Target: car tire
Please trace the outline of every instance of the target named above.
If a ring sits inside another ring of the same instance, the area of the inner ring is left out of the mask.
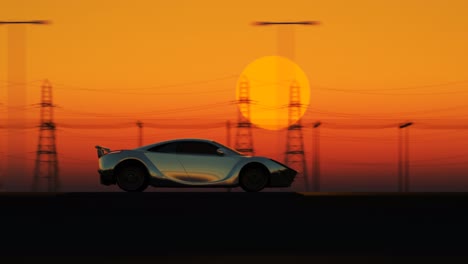
[[[258,192],[265,188],[268,185],[269,181],[269,176],[261,166],[249,166],[244,168],[241,172],[239,179],[239,184],[244,191],[249,192]]]
[[[117,173],[116,177],[117,185],[123,190],[129,192],[141,192],[145,190],[148,186],[148,177],[145,169],[140,166],[130,165],[132,166],[127,166],[120,169]]]

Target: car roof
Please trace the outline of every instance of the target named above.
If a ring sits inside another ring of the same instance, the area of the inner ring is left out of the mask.
[[[178,139],[174,139],[162,141],[147,145],[135,148],[135,150],[141,149],[145,149],[153,147],[158,145],[175,142],[194,141],[204,142],[213,143],[220,145],[220,143],[216,142],[216,141],[204,138],[176,138]]]

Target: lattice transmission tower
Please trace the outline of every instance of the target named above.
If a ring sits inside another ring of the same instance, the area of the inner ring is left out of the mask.
[[[45,80],[41,88],[40,118],[38,146],[37,150],[33,183],[33,191],[41,191],[45,186],[48,192],[55,192],[59,190],[60,186],[58,170],[58,163],[56,145],[56,138],[55,133],[56,127],[53,118],[53,114],[52,87],[49,81]]]
[[[249,82],[246,76],[242,76],[239,85],[239,98],[237,102],[239,107],[238,116],[237,128],[236,132],[235,147],[236,150],[247,155],[254,155],[253,141],[252,130],[252,124],[250,120],[250,106],[251,102],[250,97],[250,89]]]
[[[285,164],[299,172],[295,181],[296,185],[300,184],[300,178],[303,182],[305,191],[308,191],[309,186],[307,174],[305,154],[304,151],[303,136],[302,132],[301,115],[300,87],[297,81],[293,81],[290,86],[290,95],[288,109],[288,118],[287,141],[285,156]]]

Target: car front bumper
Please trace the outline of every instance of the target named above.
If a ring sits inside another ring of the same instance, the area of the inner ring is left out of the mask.
[[[100,175],[100,183],[103,185],[111,185],[116,183],[115,175],[113,170],[98,170],[98,172]]]
[[[271,174],[269,187],[290,187],[293,182],[295,177],[296,177],[297,173],[296,171],[288,168],[289,169],[279,170]]]

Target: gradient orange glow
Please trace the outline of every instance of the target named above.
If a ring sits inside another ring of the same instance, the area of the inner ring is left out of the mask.
[[[43,79],[49,79],[53,87],[60,169],[64,190],[108,190],[98,185],[97,164],[94,144],[115,148],[137,147],[138,142],[137,119],[144,123],[143,144],[178,137],[204,137],[227,143],[225,121],[236,122],[236,87],[239,76],[250,63],[261,57],[279,55],[278,30],[273,26],[251,26],[253,21],[273,20],[277,21],[316,20],[323,22],[318,27],[294,26],[294,61],[304,72],[310,85],[309,106],[303,117],[306,158],[311,165],[313,121],[321,120],[321,162],[323,188],[330,191],[353,190],[396,190],[398,123],[410,120],[416,124],[411,128],[411,173],[414,190],[465,190],[468,185],[468,133],[458,126],[467,124],[468,67],[467,0],[413,0],[374,1],[370,0],[292,1],[217,1],[211,0],[189,1],[163,1],[155,0],[116,1],[2,0],[0,20],[47,19],[53,23],[44,26],[26,25],[27,69],[27,104],[22,110],[27,115],[29,128],[16,131],[27,135],[27,154],[18,157],[32,174],[37,145],[39,114],[40,87]],[[286,144],[284,130],[255,129],[254,134],[255,153],[283,160]],[[0,113],[5,121],[7,110],[7,26],[0,26]],[[22,180],[29,186],[32,176],[26,174]],[[369,129],[346,129],[361,124]],[[4,150],[6,137],[2,137],[2,155],[7,155]],[[233,147],[235,131],[232,127],[230,143]],[[2,163],[2,178],[7,177]],[[379,127],[393,124],[391,128]],[[432,129],[437,124],[442,129]]]

